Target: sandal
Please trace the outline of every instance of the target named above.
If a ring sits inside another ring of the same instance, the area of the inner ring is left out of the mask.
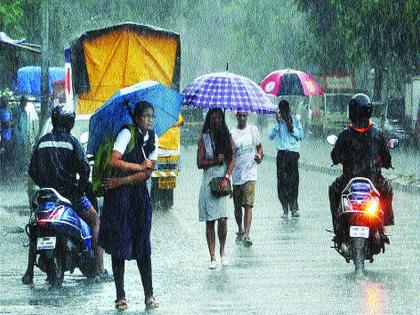
[[[154,309],[159,307],[159,305],[156,301],[154,297],[155,296],[150,296],[150,297],[146,299],[145,303],[146,307],[146,309]]]
[[[129,309],[128,304],[125,298],[120,298],[115,301],[115,308],[119,311],[123,311]]]

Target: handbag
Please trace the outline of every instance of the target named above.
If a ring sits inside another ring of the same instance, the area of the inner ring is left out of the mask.
[[[232,188],[231,184],[230,179],[227,179],[228,183],[226,189],[221,189],[220,186],[221,181],[225,178],[223,177],[215,177],[211,179],[210,184],[210,189],[213,196],[218,197],[226,196],[231,194],[232,192]]]

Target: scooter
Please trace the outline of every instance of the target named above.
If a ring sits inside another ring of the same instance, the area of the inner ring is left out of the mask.
[[[79,268],[83,275],[89,278],[94,278],[96,270],[95,254],[92,248],[91,231],[87,223],[82,220],[72,208],[71,202],[62,196],[54,188],[43,188],[36,191],[32,200],[31,213],[30,220],[26,227],[26,231],[31,241],[36,248],[36,254],[35,265],[47,274],[47,281],[54,286],[61,286],[64,278],[64,271],[74,272],[75,268]]]
[[[373,261],[373,256],[381,252],[385,253],[385,244],[390,244],[388,236],[385,233],[383,222],[384,213],[380,206],[380,194],[370,179],[363,177],[356,177],[351,179],[341,194],[341,198],[336,225],[335,234],[332,247],[349,263],[353,260],[356,273],[363,273],[365,269],[365,260]],[[388,147],[393,150],[398,144],[398,139],[390,139],[388,142]],[[330,145],[334,145],[337,139],[336,135],[331,135],[327,137],[327,141]]]
[[[333,240],[335,249],[339,254],[343,256],[348,263],[353,259],[356,273],[364,272],[364,263],[366,259],[373,263],[373,256],[381,252],[385,252],[385,243],[389,244],[389,238],[385,235],[383,221],[382,223],[383,212],[380,208],[380,194],[368,178],[360,177],[351,179],[342,193],[336,228],[336,234]]]

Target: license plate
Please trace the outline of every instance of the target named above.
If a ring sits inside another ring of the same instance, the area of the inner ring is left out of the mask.
[[[158,180],[158,189],[166,189],[164,190],[174,189],[176,186],[176,177],[160,177]]]
[[[54,249],[56,245],[56,237],[41,237],[37,239],[37,250],[41,250]]]
[[[359,226],[350,226],[350,237],[357,237],[368,238],[369,236],[369,227]]]

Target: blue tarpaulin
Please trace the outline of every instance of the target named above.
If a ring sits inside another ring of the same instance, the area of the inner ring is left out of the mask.
[[[38,97],[40,96],[41,74],[41,66],[26,66],[18,69],[17,74],[17,79],[16,94],[20,95],[24,94],[33,96]],[[52,82],[59,80],[64,80],[65,76],[65,67],[49,67],[49,94],[52,94]]]

